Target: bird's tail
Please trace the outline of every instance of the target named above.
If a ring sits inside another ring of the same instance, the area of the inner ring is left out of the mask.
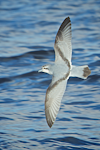
[[[70,76],[74,77],[78,77],[84,79],[86,79],[91,73],[91,71],[87,65],[83,65],[85,66],[72,66],[71,73],[70,71]]]

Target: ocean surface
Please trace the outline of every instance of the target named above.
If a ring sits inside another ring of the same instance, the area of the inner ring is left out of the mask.
[[[78,0],[77,1],[71,0],[21,0],[0,0],[0,150],[66,150],[100,150],[100,0]],[[88,65],[91,70],[91,75],[85,80],[77,78],[69,78],[66,90],[62,100],[61,106],[55,122],[51,129],[49,128],[46,122],[45,116],[44,105],[46,89],[47,89],[51,81],[51,76],[47,74],[38,72],[42,65],[48,64],[53,62],[55,57],[53,48],[56,34],[63,20],[69,16],[72,24],[72,46],[73,50],[72,61],[73,65]]]

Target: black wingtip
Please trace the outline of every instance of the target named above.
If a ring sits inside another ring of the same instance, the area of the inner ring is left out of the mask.
[[[46,118],[48,126],[51,128],[54,123],[54,122],[51,121],[53,120],[49,120],[49,122]]]
[[[66,17],[68,18],[65,18],[61,25],[59,29],[60,30],[62,31],[68,23],[72,24],[71,23],[70,17]]]

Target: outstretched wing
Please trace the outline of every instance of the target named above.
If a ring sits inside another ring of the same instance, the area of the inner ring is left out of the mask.
[[[55,51],[55,62],[60,60],[64,60],[64,56],[70,63],[71,64],[72,49],[71,42],[71,22],[69,17],[65,19],[61,25],[56,36],[55,41],[54,47]]]
[[[46,94],[45,103],[45,113],[47,122],[50,128],[51,128],[55,120],[60,107],[61,101],[62,98],[65,91],[67,82],[66,78],[68,78],[68,74],[66,74],[66,76],[60,79],[55,82],[55,78],[54,80],[55,77],[53,77],[53,79],[50,85],[47,90]]]

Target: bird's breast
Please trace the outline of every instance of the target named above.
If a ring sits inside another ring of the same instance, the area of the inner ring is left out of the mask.
[[[69,66],[68,66],[65,64],[56,64],[54,67],[54,72],[53,70],[54,74],[57,74],[55,75],[59,76],[63,77],[64,76],[70,72],[70,70]]]

